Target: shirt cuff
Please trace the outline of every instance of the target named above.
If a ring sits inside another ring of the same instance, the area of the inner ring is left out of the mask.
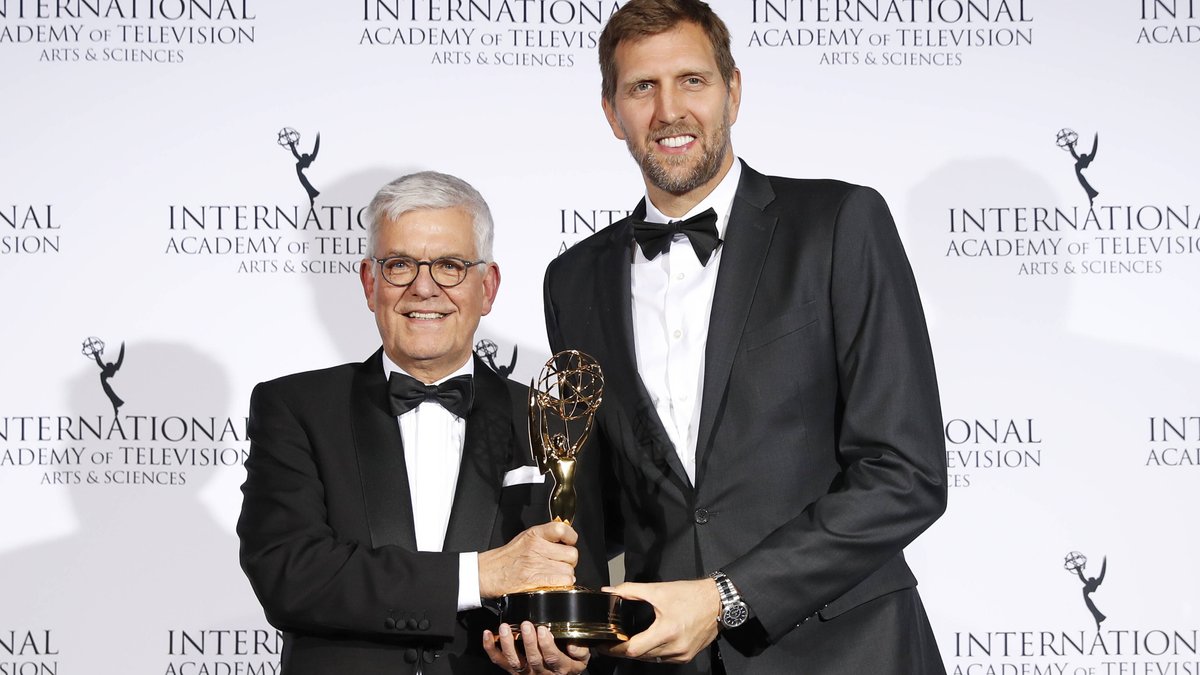
[[[482,607],[479,584],[478,557],[478,552],[464,552],[459,555],[459,571],[458,612]]]

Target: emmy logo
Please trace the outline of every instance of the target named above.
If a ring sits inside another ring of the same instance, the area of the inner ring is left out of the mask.
[[[1075,148],[1079,140],[1079,136],[1073,129],[1063,128],[1057,133],[1056,144],[1059,148],[1070,152],[1075,161],[1075,173],[1080,184],[1085,191],[1089,199],[1089,205],[1093,203],[1095,198],[1099,193],[1090,184],[1082,173],[1084,169],[1088,168],[1096,156],[1098,141],[1098,133],[1094,135],[1091,152],[1080,155]]]
[[[592,357],[577,351],[562,351],[550,358],[530,387],[529,408],[530,443],[533,456],[543,474],[549,472],[554,476],[555,486],[549,500],[549,512],[552,519],[570,524],[575,520],[577,508],[576,477],[577,461],[591,431],[595,414],[602,401],[604,381],[600,367]],[[626,640],[628,634],[622,616],[622,600],[619,596],[579,587],[537,589],[503,596],[501,620],[519,632],[519,625],[524,621],[547,626],[554,637],[581,641],[612,642]]]
[[[1100,573],[1098,577],[1087,578],[1083,573],[1087,563],[1087,558],[1080,552],[1072,551],[1065,557],[1064,568],[1069,572],[1075,573],[1083,584],[1082,592],[1085,604],[1095,621],[1098,631],[1101,623],[1107,618],[1099,610],[1091,598],[1091,594],[1097,590],[1103,581],[1106,571],[1106,556],[1103,560]]]
[[[118,408],[125,403],[117,395],[108,380],[115,375],[122,365],[125,351],[125,346],[123,341],[116,361],[105,363],[101,358],[104,352],[105,346],[104,342],[96,337],[87,337],[82,344],[81,353],[86,357],[95,361],[100,368],[100,379],[102,388],[113,407],[114,415],[118,413]]]
[[[315,162],[320,147],[320,134],[318,133],[311,153],[302,154],[296,149],[301,137],[298,131],[289,127],[284,127],[277,133],[277,143],[282,147],[288,148],[296,160],[295,166],[298,179],[308,195],[311,208],[315,203],[315,198],[319,195],[319,191],[311,184],[304,172]]]
[[[507,378],[514,371],[517,360],[517,346],[514,345],[510,363],[506,366],[498,366],[495,361],[495,358],[498,353],[498,347],[494,341],[485,338],[478,341],[474,347],[474,352],[479,358],[483,360],[496,372],[502,377]]]

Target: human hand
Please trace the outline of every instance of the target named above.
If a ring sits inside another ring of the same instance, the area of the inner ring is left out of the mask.
[[[480,553],[478,557],[480,593],[484,599],[496,598],[509,593],[544,587],[560,587],[573,585],[575,581],[574,568],[578,560],[578,551],[574,546],[579,536],[568,524],[556,521],[532,527],[522,532],[501,547]]]
[[[588,648],[575,644],[567,644],[564,652],[560,650],[548,628],[544,626],[534,626],[530,621],[522,622],[520,636],[523,649],[519,650],[515,644],[516,637],[507,623],[502,623],[496,636],[486,629],[483,634],[483,647],[494,664],[510,673],[529,673],[533,675],[577,675],[585,670],[592,654]]]
[[[634,635],[627,641],[603,649],[604,653],[614,656],[655,662],[688,663],[717,637],[718,629],[717,619],[721,606],[719,591],[714,580],[706,579],[653,583],[624,583],[615,587],[602,589],[628,599],[646,601],[653,606],[656,619],[646,630]]]

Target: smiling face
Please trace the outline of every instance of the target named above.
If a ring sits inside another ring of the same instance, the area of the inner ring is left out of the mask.
[[[684,210],[670,215],[680,215],[710,192],[732,166],[733,156],[729,131],[736,119],[740,103],[740,73],[735,69],[727,87],[721,76],[710,42],[701,28],[694,23],[684,22],[663,33],[619,44],[615,50],[616,84],[613,100],[602,100],[606,116],[616,137],[625,140],[631,154],[640,166],[652,200],[661,210]]]
[[[475,332],[481,317],[490,313],[500,282],[499,268],[494,262],[471,266],[463,283],[451,288],[442,288],[432,280],[429,266],[421,266],[415,280],[407,287],[396,287],[384,280],[378,264],[368,258],[363,263],[360,276],[368,306],[374,314],[386,354],[397,365],[416,378],[428,383],[449,375],[463,365],[471,355]],[[410,210],[397,218],[380,221],[375,257],[408,256],[419,261],[433,260],[443,257],[455,257],[471,261],[478,259],[471,215],[466,209],[456,208]]]

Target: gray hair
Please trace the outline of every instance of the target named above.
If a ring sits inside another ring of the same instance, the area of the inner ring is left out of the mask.
[[[368,226],[368,244],[371,257],[378,254],[377,249],[380,227],[384,220],[396,220],[407,212],[426,209],[463,208],[471,215],[477,254],[485,261],[492,262],[493,222],[489,207],[479,192],[468,183],[457,177],[432,171],[424,171],[403,176],[387,184],[378,191],[367,208]]]

